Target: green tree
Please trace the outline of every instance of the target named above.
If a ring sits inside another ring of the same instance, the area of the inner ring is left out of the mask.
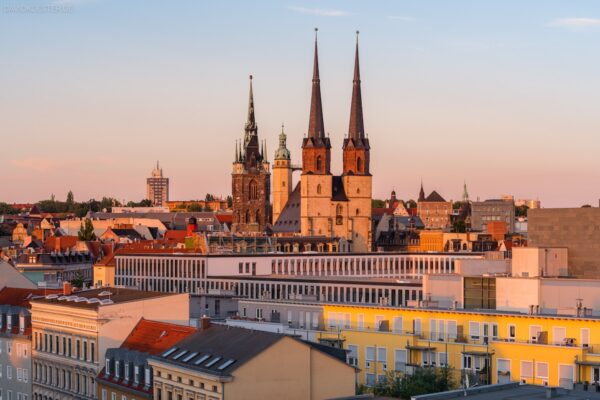
[[[464,221],[462,220],[457,220],[459,221],[455,221],[453,225],[453,232],[458,233],[465,233],[466,231],[466,225]]]
[[[214,195],[213,195],[209,193],[207,193],[205,197],[205,201],[214,201],[215,199]]]
[[[585,204],[580,207],[582,208],[591,208],[593,207],[589,204]]]
[[[78,233],[78,239],[81,241],[92,241],[96,239],[96,238],[92,221],[88,218],[86,218],[84,222],[81,223],[79,232]]]
[[[405,208],[409,209],[416,208],[417,208],[417,203],[412,199],[411,199],[405,202]]]
[[[453,210],[456,210],[461,208],[463,203],[458,201],[454,201],[456,202],[453,202],[452,206]]]
[[[187,207],[187,211],[192,212],[200,212],[203,210],[201,205],[197,203],[192,203]]]
[[[211,212],[213,211],[209,205],[207,204],[206,204],[202,211],[207,212]]]
[[[10,205],[6,203],[0,202],[0,215],[5,214],[17,214],[18,212],[18,210],[17,210]]]
[[[452,373],[451,369],[447,367],[441,368],[416,368],[412,374],[405,374],[401,372],[393,371],[388,371],[384,378],[377,382],[373,389],[373,393],[378,396],[385,396],[405,399],[409,399],[413,396],[424,394],[435,393],[450,390],[455,388],[455,384],[452,378]]]
[[[518,217],[526,217],[529,207],[526,205],[523,205],[515,207],[515,216]]]
[[[226,199],[227,203],[227,208],[232,208],[233,204],[233,199],[231,195],[228,195]]]
[[[372,199],[372,208],[381,208],[385,207],[385,201],[380,199]]]
[[[74,279],[71,280],[71,285],[76,288],[82,289],[84,284],[84,279],[82,273],[79,271],[77,271],[75,276]]]

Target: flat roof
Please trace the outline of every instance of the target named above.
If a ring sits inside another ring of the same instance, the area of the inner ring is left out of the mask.
[[[49,304],[67,307],[71,307],[92,309],[96,309],[102,306],[143,300],[149,299],[176,295],[178,293],[170,293],[143,291],[132,289],[116,287],[107,287],[103,288],[79,291],[73,293],[67,296],[59,294],[54,294],[43,297],[30,300],[31,303],[36,303]]]
[[[596,392],[594,386],[590,385],[588,391],[584,391],[580,388],[573,390],[530,385],[506,384],[500,385],[492,385],[472,388],[467,390],[466,397],[464,390],[457,390],[441,393],[426,395],[412,396],[413,399],[418,400],[462,398],[466,398],[474,400],[503,400],[526,399],[546,399],[546,393],[551,390],[555,391],[553,398],[568,400],[600,399],[600,392]]]
[[[278,281],[283,281],[305,283],[360,283],[378,285],[408,286],[409,287],[422,286],[422,281],[418,279],[411,280],[409,279],[391,278],[375,277],[357,276],[353,277],[347,276],[330,276],[286,275],[279,275],[271,274],[269,275],[233,275],[229,276],[211,275],[207,277],[208,280],[213,279],[230,279],[242,281],[257,281],[261,280]]]

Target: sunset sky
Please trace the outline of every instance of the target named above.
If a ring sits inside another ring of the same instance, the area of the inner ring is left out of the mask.
[[[341,171],[341,143],[348,128],[355,34],[360,29],[361,68],[365,124],[370,140],[375,197],[385,198],[394,187],[401,199],[416,198],[422,178],[427,193],[434,189],[448,199],[459,199],[466,180],[472,200],[511,194],[518,198],[539,198],[546,207],[597,205],[600,192],[600,2],[596,1],[376,1],[134,1],[112,0],[18,1],[0,0],[0,202],[24,202],[49,198],[52,193],[62,200],[70,188],[78,201],[107,196],[136,201],[145,197],[145,181],[158,159],[171,183],[171,199],[203,198],[206,192],[227,196],[236,139],[242,138],[248,97],[248,74],[254,75],[255,108],[260,138],[268,141],[268,157],[272,159],[283,122],[294,163],[301,161],[300,143],[308,127],[314,26],[319,28],[320,65],[325,127],[331,136],[334,174]]]

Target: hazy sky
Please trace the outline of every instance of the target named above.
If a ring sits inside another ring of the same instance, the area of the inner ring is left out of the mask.
[[[256,113],[260,138],[267,139],[270,160],[283,121],[294,161],[299,163],[301,139],[307,131],[314,27],[318,26],[325,126],[332,140],[334,173],[341,171],[341,143],[348,128],[355,30],[360,30],[361,62],[365,124],[371,142],[375,197],[387,197],[393,187],[401,198],[417,197],[421,177],[427,192],[435,189],[448,199],[459,199],[465,179],[473,199],[512,194],[519,198],[539,198],[545,206],[578,206],[584,203],[597,204],[600,197],[600,1],[305,1],[204,1],[44,0],[22,1],[0,0],[0,201],[32,201],[50,197],[51,192],[62,199],[71,188],[77,201],[105,195],[130,200],[145,198],[145,180],[158,158],[171,182],[171,199],[202,198],[206,192],[228,195],[235,140],[242,137],[247,105],[248,75],[253,73]]]

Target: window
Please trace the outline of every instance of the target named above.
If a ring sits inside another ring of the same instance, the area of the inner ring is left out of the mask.
[[[445,367],[447,364],[447,353],[443,352],[439,352],[438,355],[438,365],[441,367]]]
[[[478,340],[480,337],[480,326],[479,322],[469,322],[469,332],[471,339]]]
[[[401,333],[402,331],[402,316],[396,316],[394,317],[393,318],[393,332],[396,333]]]
[[[256,181],[252,180],[251,180],[249,184],[249,196],[250,200],[254,200],[258,199],[258,187]]]
[[[367,373],[366,376],[366,385],[367,387],[371,387],[375,386],[375,374],[369,373]]]
[[[516,337],[516,326],[514,325],[509,325],[508,328],[508,341],[513,342],[515,341]]]
[[[566,333],[566,328],[562,327],[553,327],[553,340],[555,345],[561,345],[565,343]]]
[[[548,379],[548,363],[542,362],[536,362],[536,367],[535,369],[537,378],[546,379]]]
[[[381,366],[385,371],[387,368],[387,349],[383,347],[379,347],[381,348],[377,348],[377,360],[380,364],[381,362]]]
[[[8,365],[7,368],[7,379],[11,380],[12,378],[12,366]]]
[[[106,389],[102,389],[101,400],[107,400],[107,391]]]
[[[413,333],[419,335],[421,334],[421,319],[416,318],[416,319],[413,320]]]
[[[318,184],[317,187],[317,194],[321,194],[322,193],[322,189],[321,184]]]
[[[363,165],[362,160],[359,156],[357,159],[357,172],[363,172]]]
[[[319,171],[322,169],[322,159],[320,155],[318,157],[317,155],[316,164],[316,170]]]
[[[348,360],[348,364],[349,364],[356,367],[358,366],[358,346],[356,345],[348,345],[348,356],[347,354]]]
[[[117,397],[116,393],[112,392],[111,395],[111,400],[116,400],[117,398]]]
[[[530,361],[521,361],[520,364],[521,378],[532,378],[533,376],[533,363]]]
[[[23,373],[22,368],[17,368],[17,381],[21,382],[23,378],[22,379]]]
[[[256,318],[258,319],[262,319],[263,317],[263,310],[261,308],[257,308],[256,311]]]
[[[29,379],[29,370],[27,369],[23,369],[23,373],[22,371],[23,376],[22,376],[24,384],[25,383],[27,383]]]
[[[359,330],[363,330],[364,328],[364,318],[365,320],[364,314],[358,314],[357,323],[357,327]]]
[[[403,349],[396,349],[395,352],[395,370],[398,371],[405,371],[406,364],[407,360],[407,350]]]
[[[462,362],[462,368],[465,369],[472,369],[473,367],[473,356],[469,355],[463,355]]]
[[[581,346],[584,347],[588,347],[589,345],[589,329],[587,328],[582,328],[580,334],[581,332]]]
[[[370,368],[371,367],[371,363],[375,361],[375,347],[371,346],[367,346],[365,350],[365,364],[366,368]]]

